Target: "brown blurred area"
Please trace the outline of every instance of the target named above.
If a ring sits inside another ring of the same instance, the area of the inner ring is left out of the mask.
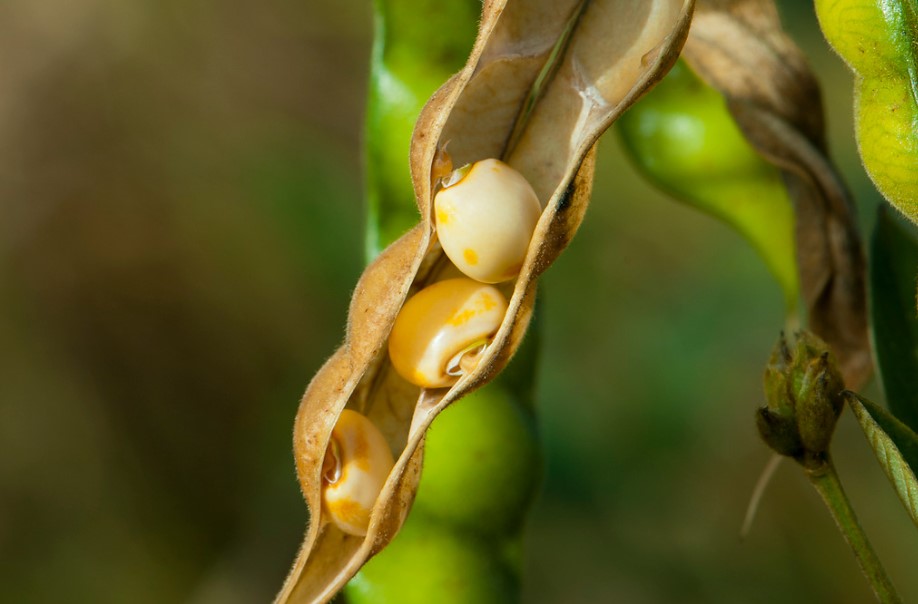
[[[370,8],[366,3],[207,1],[119,2],[104,0],[13,0],[0,6],[0,530],[0,600],[12,602],[246,602],[267,600],[278,586],[295,552],[307,516],[293,473],[290,438],[292,418],[305,382],[340,339],[348,293],[360,271],[362,235],[358,148],[369,45]]]
[[[372,11],[368,0],[138,0],[7,0],[0,4],[0,602],[190,602],[196,604],[270,601],[293,558],[308,517],[294,475],[290,437],[296,406],[306,383],[342,338],[348,298],[361,269],[363,236],[360,148]],[[768,456],[755,434],[751,412],[761,400],[760,372],[783,323],[780,292],[749,247],[722,225],[659,196],[639,180],[609,136],[602,144],[595,199],[581,233],[545,278],[543,356],[538,382],[541,429],[548,458],[543,496],[535,507],[526,542],[524,596],[526,602],[806,602],[859,603],[871,597],[856,564],[808,485],[789,464],[780,470],[749,539],[740,545],[737,534],[749,493]],[[906,517],[850,419],[842,418],[837,460],[862,519],[905,596],[918,596],[918,579],[910,575],[918,547]],[[875,203],[852,146],[849,76],[820,40],[810,6],[785,1],[789,27],[802,40],[827,90],[830,140],[857,193]]]

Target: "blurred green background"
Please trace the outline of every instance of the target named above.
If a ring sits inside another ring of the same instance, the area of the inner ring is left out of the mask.
[[[0,12],[0,602],[265,602],[274,596],[299,545],[307,516],[293,472],[291,430],[298,399],[309,379],[342,338],[347,302],[363,264],[361,136],[371,31],[370,0],[161,0],[5,0]],[[524,602],[865,603],[871,596],[847,548],[806,480],[788,463],[780,469],[748,539],[737,536],[750,492],[769,455],[755,434],[752,412],[761,400],[760,372],[783,323],[781,293],[751,249],[724,226],[657,195],[637,178],[612,135],[603,140],[593,204],[580,234],[544,279],[545,334],[538,402],[547,463],[543,492],[532,514],[525,547]],[[918,538],[850,417],[841,420],[834,454],[855,506],[906,600],[918,601]],[[783,3],[785,23],[809,55],[824,86],[833,151],[858,197],[866,228],[878,200],[857,161],[851,133],[850,77],[820,39],[810,6],[789,1]]]

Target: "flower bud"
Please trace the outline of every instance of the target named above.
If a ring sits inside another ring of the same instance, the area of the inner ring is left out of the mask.
[[[824,342],[810,332],[798,332],[792,351],[783,333],[775,348],[765,371],[764,386],[767,404],[757,411],[757,426],[761,436],[770,447],[781,455],[790,456],[805,466],[825,458],[843,402],[842,393],[844,386],[837,364]]]

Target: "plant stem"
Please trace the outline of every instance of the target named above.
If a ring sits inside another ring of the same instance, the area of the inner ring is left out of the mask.
[[[842,534],[852,549],[863,572],[870,583],[879,602],[886,604],[901,604],[902,601],[860,524],[842,486],[831,459],[827,456],[824,464],[806,472],[812,484],[824,501]]]

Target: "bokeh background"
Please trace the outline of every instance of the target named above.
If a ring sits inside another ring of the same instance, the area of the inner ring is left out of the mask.
[[[270,601],[294,556],[308,517],[293,472],[290,430],[299,398],[309,379],[342,338],[348,297],[362,268],[361,134],[371,34],[370,0],[7,0],[0,4],[0,602],[146,602],[237,603]],[[531,516],[525,548],[525,602],[732,603],[862,603],[872,598],[851,555],[806,480],[789,463],[780,469],[746,542],[737,537],[749,494],[769,454],[755,435],[752,413],[761,400],[760,372],[783,323],[780,291],[749,247],[726,227],[652,192],[633,172],[612,134],[603,140],[593,204],[577,239],[544,278],[544,352],[538,377],[540,425],[547,460],[543,490]],[[850,417],[841,420],[835,450],[842,477],[876,547],[907,600],[918,601],[918,538]],[[833,152],[858,196],[866,229],[878,200],[857,161],[851,134],[850,77],[820,39],[810,3],[782,2],[785,23],[808,53],[824,86]]]

